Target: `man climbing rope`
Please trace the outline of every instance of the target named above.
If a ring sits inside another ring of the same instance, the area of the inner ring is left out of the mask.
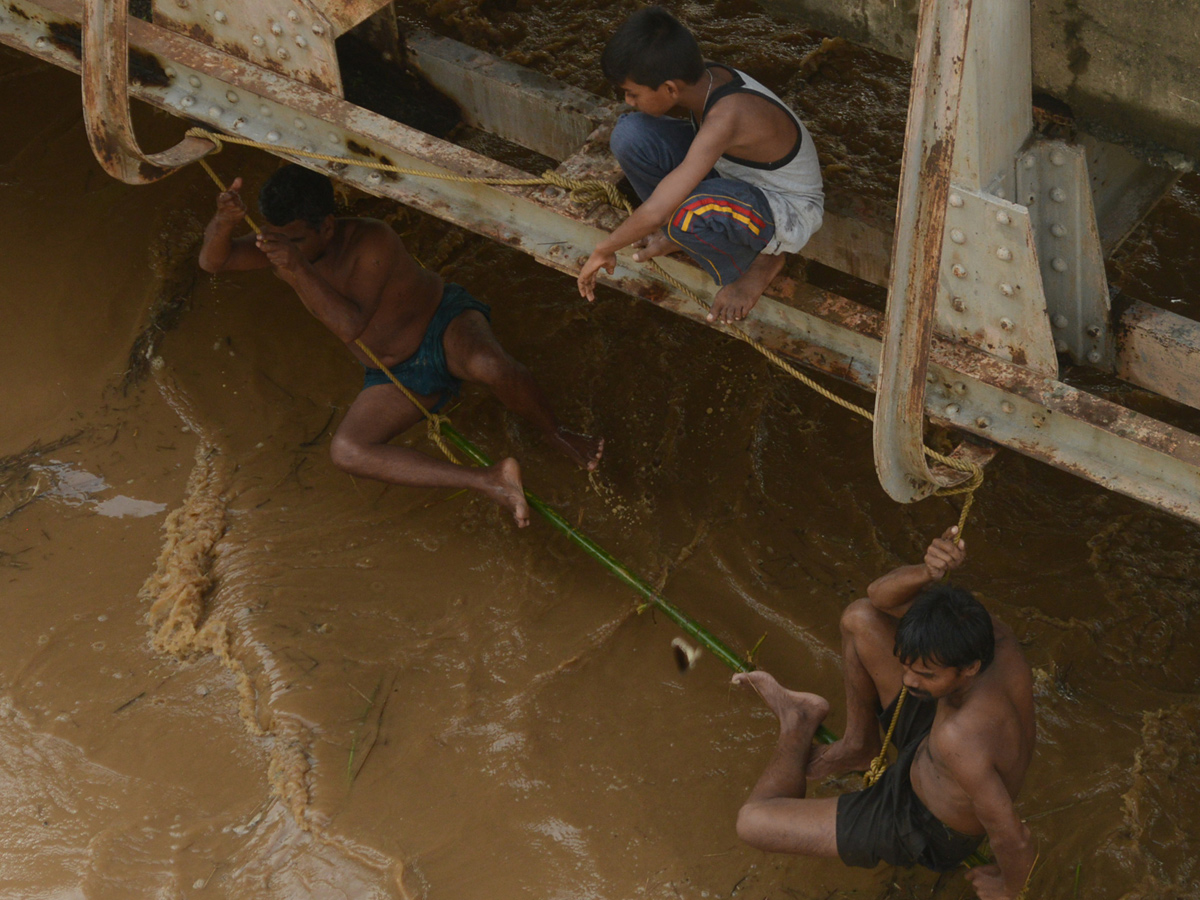
[[[246,216],[239,177],[217,199],[217,211],[206,228],[199,264],[208,273],[273,267],[277,276],[292,287],[308,310],[342,341],[367,369],[364,386],[334,435],[330,449],[334,464],[352,474],[406,486],[472,488],[510,511],[520,528],[530,522],[518,462],[511,457],[485,469],[458,466],[388,442],[417,423],[425,413],[391,383],[386,371],[372,367],[366,348],[426,407],[435,412],[460,390],[462,380],[486,385],[505,405],[535,426],[551,444],[588,471],[598,466],[604,441],[563,429],[528,369],[506,354],[489,326],[490,308],[418,264],[388,224],[374,219],[338,218],[330,178],[297,165],[281,167],[262,187],[259,197],[260,210],[272,227],[257,235],[232,237]]]
[[[965,861],[987,835],[997,863],[972,869],[967,875],[982,900],[1012,900],[1021,896],[1037,856],[1029,831],[1016,814],[1014,803],[1033,755],[1035,727],[1031,672],[1011,629],[992,617],[968,591],[939,581],[965,560],[965,546],[955,526],[930,544],[922,564],[900,567],[871,583],[867,597],[851,603],[841,618],[848,721],[843,739],[829,746],[812,748],[812,740],[830,705],[820,696],[786,690],[770,675],[760,671],[734,675],[734,682],[753,687],[780,720],[780,734],[774,756],[738,814],[738,836],[761,850],[840,858],[850,866],[872,867],[880,862],[948,871]],[[805,799],[806,780],[870,768],[877,778],[869,788],[834,798]],[[886,750],[876,728],[877,717],[899,750],[896,762],[879,775]]]

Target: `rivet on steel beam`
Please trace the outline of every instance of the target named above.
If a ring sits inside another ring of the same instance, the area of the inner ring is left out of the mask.
[[[1052,224],[1050,229],[1053,236],[1060,238],[1065,237],[1067,233],[1067,229],[1061,224]]]
[[[1063,329],[1069,325],[1069,320],[1064,314],[1058,314],[1053,317],[1052,323],[1055,328]]]
[[[377,171],[373,171],[367,176],[367,180],[372,183],[379,183],[382,179],[381,173]]]
[[[1094,364],[1099,363],[1101,359],[1101,355],[1099,351],[1094,349],[1088,352],[1087,357],[1088,361]]]
[[[953,229],[950,233],[950,237],[953,242],[957,244],[964,244],[966,239],[964,232],[959,229]]]
[[[232,129],[236,130],[240,130],[245,124],[247,120],[243,117],[238,117],[232,124]]]
[[[226,13],[220,10],[214,11],[214,20],[218,23],[222,24],[226,23],[228,18]]]
[[[300,21],[300,17],[297,11],[291,10],[287,13],[287,17],[291,22],[295,23]]]
[[[303,48],[307,47],[308,43],[306,38],[300,34],[295,37],[295,42],[298,47]]]
[[[168,79],[174,79],[177,74],[175,69],[169,66],[164,68],[164,73]]]
[[[965,394],[967,390],[967,385],[963,382],[956,382],[952,387],[953,392],[961,395]]]
[[[952,299],[952,306],[954,310],[961,313],[965,311],[966,305],[962,299],[957,297]]]
[[[316,153],[315,149],[312,145],[304,144],[301,149],[306,153]]]
[[[236,103],[239,101],[239,97],[236,92],[231,90],[226,92],[226,98],[228,102],[232,103]]]
[[[195,105],[195,97],[191,95],[185,95],[180,101],[180,105],[186,108]]]
[[[1069,349],[1068,345],[1065,340],[1060,339],[1055,341],[1055,346],[1056,352],[1060,354],[1067,353]]]
[[[270,26],[270,30],[273,35],[278,36],[283,35],[283,30],[282,26],[278,23],[274,23]]]
[[[260,104],[259,109],[259,114],[266,117],[271,115],[271,108],[266,104]]]
[[[280,138],[280,134],[276,131],[270,131],[266,136],[267,141],[273,143],[278,142]]]
[[[1003,330],[1008,331],[1012,331],[1015,326],[1012,320],[1008,318],[1001,318],[1000,322],[1000,326]]]
[[[1007,199],[1006,191],[1002,188],[998,188],[995,193],[995,196],[1000,199],[1005,200]]]
[[[306,126],[305,122],[302,118],[296,117],[293,122],[294,127],[299,130],[305,130]]]
[[[1001,210],[996,213],[995,218],[998,223],[1002,225],[1007,225],[1011,224],[1011,216],[1005,211]]]
[[[324,35],[325,31],[324,26],[319,23],[314,23],[311,28],[312,32],[316,35],[320,36]]]
[[[1065,202],[1066,198],[1066,193],[1062,188],[1056,187],[1050,191],[1050,196],[1053,201],[1059,203]]]
[[[1003,261],[1011,261],[1013,257],[1012,251],[1010,249],[1001,247],[996,252],[996,257]]]
[[[927,372],[926,379],[927,384],[935,384],[937,380],[936,375],[932,372]]]
[[[1086,334],[1092,338],[1098,338],[1101,333],[1101,329],[1099,325],[1093,324],[1086,329]]]
[[[329,141],[333,144],[339,144],[341,139],[339,135],[335,133],[331,132],[329,135]]]
[[[219,118],[222,113],[222,109],[216,106],[211,106],[208,110],[208,115],[213,118]]]
[[[999,288],[1002,294],[1007,297],[1012,297],[1015,293],[1015,289],[1012,284],[1005,283],[1001,283]]]
[[[952,272],[955,277],[961,278],[965,278],[967,274],[967,270],[961,265],[955,264],[952,269]]]
[[[1053,269],[1057,272],[1062,273],[1067,271],[1068,267],[1066,260],[1060,257],[1057,257],[1053,259],[1051,264]]]
[[[284,60],[288,59],[290,55],[288,51],[284,48],[280,47],[277,51],[277,55],[280,59]]]
[[[38,49],[45,49],[48,44],[47,38],[43,37],[38,37],[35,41],[35,47]]]
[[[1001,408],[1004,413],[1010,414],[1014,412],[1015,407],[1011,402],[1006,400],[1001,403]]]
[[[1060,150],[1056,150],[1051,153],[1050,159],[1053,165],[1058,166],[1062,166],[1066,161],[1066,155]]]
[[[949,198],[950,207],[959,208],[963,207],[964,203],[963,197],[958,194],[951,194]]]
[[[178,6],[185,9],[189,6],[188,0],[176,0]]]
[[[260,35],[254,34],[251,39],[253,45],[258,47],[262,47],[265,43],[265,39]]]
[[[991,425],[990,421],[987,417],[981,416],[977,418],[975,423],[977,427],[981,429],[986,429]]]
[[[946,416],[951,417],[958,415],[960,408],[958,404],[948,404],[944,410]]]
[[[1024,157],[1023,164],[1026,169],[1031,169],[1035,167],[1036,163],[1036,158],[1031,154]]]
[[[188,77],[188,81],[191,86],[195,88],[200,88],[202,83],[200,77],[193,75]]]

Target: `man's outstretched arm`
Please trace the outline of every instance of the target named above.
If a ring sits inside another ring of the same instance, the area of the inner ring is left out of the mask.
[[[216,212],[206,227],[203,244],[199,256],[199,265],[205,271],[213,273],[267,268],[271,264],[264,254],[256,248],[254,236],[250,235],[234,238],[233,234],[246,218],[246,209],[239,193],[243,180],[238,176],[228,190],[218,195]]]
[[[867,589],[867,595],[874,608],[899,619],[907,611],[916,595],[926,586],[941,579],[950,571],[959,567],[966,559],[965,543],[957,538],[958,526],[951,526],[941,537],[934,540],[927,549],[924,560],[921,564],[899,567],[875,580]]]

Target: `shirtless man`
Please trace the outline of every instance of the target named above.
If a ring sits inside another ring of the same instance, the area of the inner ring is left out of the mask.
[[[510,511],[519,528],[530,522],[518,462],[510,457],[488,468],[461,467],[388,442],[422,420],[422,413],[356,345],[359,340],[429,409],[436,411],[459,392],[462,380],[486,385],[506,406],[537,427],[550,443],[588,471],[597,467],[604,441],[564,430],[528,370],[504,351],[489,327],[489,307],[416,262],[392,229],[380,220],[337,217],[331,179],[295,164],[282,167],[264,184],[259,197],[260,209],[271,226],[261,234],[232,237],[246,217],[239,177],[217,200],[217,211],[207,227],[199,262],[204,270],[212,273],[273,267],[276,275],[294,289],[303,303],[367,367],[364,385],[333,437],[330,454],[335,465],[351,474],[405,486],[472,488]]]
[[[871,583],[867,598],[852,602],[841,619],[848,714],[846,736],[834,745],[813,749],[812,740],[830,705],[817,695],[786,690],[765,671],[735,675],[733,681],[753,687],[781,721],[775,754],[738,815],[738,836],[759,849],[841,859],[851,866],[872,867],[880,862],[948,871],[962,863],[987,835],[997,863],[972,869],[967,874],[981,900],[1014,900],[1021,895],[1037,855],[1029,831],[1016,814],[1014,803],[1033,755],[1035,723],[1031,673],[1012,631],[985,611],[969,592],[939,581],[965,560],[965,547],[953,527],[929,546],[923,563],[899,568]],[[902,685],[909,687],[893,737],[899,756],[872,788],[834,798],[804,799],[807,779],[866,769],[882,747],[877,722],[886,729],[892,718]]]

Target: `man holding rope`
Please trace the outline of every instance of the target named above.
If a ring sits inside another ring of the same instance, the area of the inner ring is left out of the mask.
[[[550,444],[587,470],[596,469],[603,449],[603,440],[562,429],[546,398],[527,368],[507,354],[491,332],[489,307],[418,263],[387,223],[371,219],[337,217],[331,179],[295,164],[282,167],[264,184],[259,197],[260,208],[271,227],[257,235],[232,237],[246,217],[239,177],[217,199],[217,211],[206,228],[199,264],[211,273],[270,268],[295,291],[306,308],[347,346],[366,368],[364,386],[334,435],[330,450],[334,464],[352,474],[406,486],[472,488],[510,511],[519,528],[530,523],[518,462],[511,457],[485,469],[458,466],[388,442],[420,421],[424,412],[391,383],[387,373],[373,366],[365,346],[428,409],[435,412],[459,392],[463,380],[487,386],[506,406],[536,426]]]
[[[850,866],[873,867],[880,862],[948,871],[963,863],[987,836],[997,864],[974,868],[967,874],[981,900],[1013,900],[1021,896],[1037,856],[1029,831],[1016,814],[1014,803],[1033,755],[1035,727],[1031,672],[1012,630],[990,615],[968,591],[940,581],[965,560],[965,546],[954,526],[929,546],[923,563],[895,569],[870,584],[867,597],[851,603],[841,618],[848,721],[842,741],[813,749],[813,736],[828,712],[830,703],[817,695],[786,690],[769,674],[759,671],[735,675],[733,681],[754,688],[780,720],[780,734],[774,756],[738,814],[738,836],[758,849],[841,859]],[[896,743],[898,759],[864,790],[834,798],[805,799],[807,779],[878,768],[885,756],[876,720]]]

